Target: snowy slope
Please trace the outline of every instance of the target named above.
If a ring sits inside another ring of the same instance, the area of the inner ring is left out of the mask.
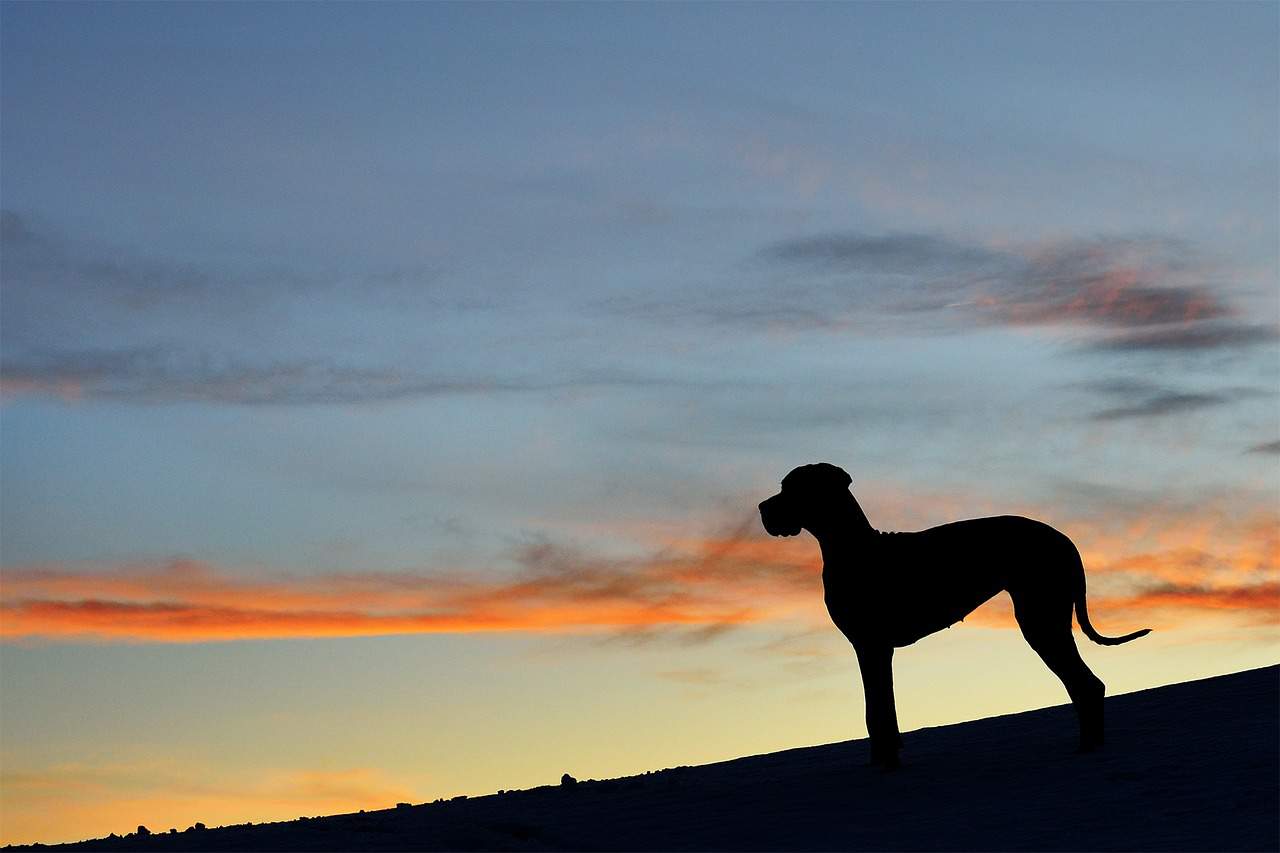
[[[866,740],[799,749],[619,779],[540,788],[465,800],[294,822],[190,831],[173,835],[106,839],[42,849],[159,850],[376,850],[435,849],[552,850],[1275,850],[1280,848],[1280,666],[1108,698],[1108,747],[1100,754],[1074,755],[1075,722],[1069,705],[908,733],[904,769],[886,774],[867,766]],[[126,826],[144,816],[120,816]]]

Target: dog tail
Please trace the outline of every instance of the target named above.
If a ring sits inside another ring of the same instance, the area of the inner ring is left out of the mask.
[[[1152,629],[1148,628],[1141,629],[1119,637],[1108,637],[1097,632],[1090,622],[1087,609],[1083,566],[1081,562],[1080,573],[1080,579],[1075,600],[1075,609],[1077,620],[1084,634],[1095,643],[1110,646],[1123,644],[1149,634]]]

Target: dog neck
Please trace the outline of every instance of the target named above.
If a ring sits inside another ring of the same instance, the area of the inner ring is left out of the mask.
[[[852,494],[847,492],[837,503],[832,512],[826,517],[806,526],[809,531],[819,542],[825,564],[834,564],[841,562],[843,557],[851,552],[855,552],[869,540],[878,535]]]

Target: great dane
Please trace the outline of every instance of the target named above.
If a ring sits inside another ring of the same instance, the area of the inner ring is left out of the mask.
[[[1013,601],[1015,617],[1026,640],[1064,684],[1079,718],[1081,750],[1099,749],[1104,739],[1103,710],[1104,684],[1086,667],[1075,645],[1071,624],[1073,608],[1084,635],[1103,645],[1118,645],[1150,633],[1148,628],[1116,638],[1102,636],[1091,626],[1086,608],[1084,568],[1079,553],[1067,535],[1041,522],[1012,515],[960,521],[912,533],[884,533],[874,529],[850,491],[851,477],[838,466],[820,463],[798,467],[783,478],[780,492],[759,504],[763,526],[771,536],[794,536],[807,529],[818,541],[822,552],[824,597],[831,619],[854,647],[862,676],[872,763],[888,768],[898,767],[901,744],[893,693],[892,652],[959,621],[998,592],[1006,589]]]

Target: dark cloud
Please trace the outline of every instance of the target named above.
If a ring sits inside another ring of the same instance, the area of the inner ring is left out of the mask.
[[[959,244],[933,235],[921,234],[901,234],[876,236],[854,233],[821,235],[778,242],[761,250],[760,257],[766,260],[813,265],[819,268],[849,272],[886,273],[917,275],[929,271],[952,273],[983,267],[1002,260],[1000,255],[977,246]]]
[[[1280,454],[1280,440],[1266,442],[1251,447],[1245,452],[1256,454],[1266,454],[1275,455]]]
[[[1165,391],[1165,387],[1147,380],[1127,377],[1113,377],[1104,379],[1093,380],[1071,384],[1064,387],[1078,390],[1082,390],[1109,397],[1129,399],[1140,396],[1157,394]]]
[[[1184,391],[1165,387],[1142,379],[1113,378],[1076,384],[1072,387],[1102,396],[1117,403],[1090,415],[1091,420],[1104,421],[1171,416],[1267,395],[1273,393],[1264,389],[1247,387],[1230,387],[1207,391]]]
[[[783,329],[806,330],[833,329],[847,324],[847,319],[837,308],[839,294],[823,294],[802,287],[783,294],[772,288],[739,289],[733,296],[711,293],[703,296],[671,298],[662,297],[614,296],[592,302],[594,309],[611,316],[666,324],[691,322],[706,327],[723,327],[727,330],[748,329]]]
[[[1092,419],[1101,421],[1168,416],[1220,405],[1230,401],[1229,397],[1216,394],[1186,393],[1163,393],[1148,398],[1137,404],[1104,409],[1093,414]]]
[[[1274,342],[1280,339],[1280,330],[1271,326],[1229,322],[1183,325],[1110,337],[1090,345],[1089,349],[1112,352],[1194,352],[1212,350],[1245,348]]]

